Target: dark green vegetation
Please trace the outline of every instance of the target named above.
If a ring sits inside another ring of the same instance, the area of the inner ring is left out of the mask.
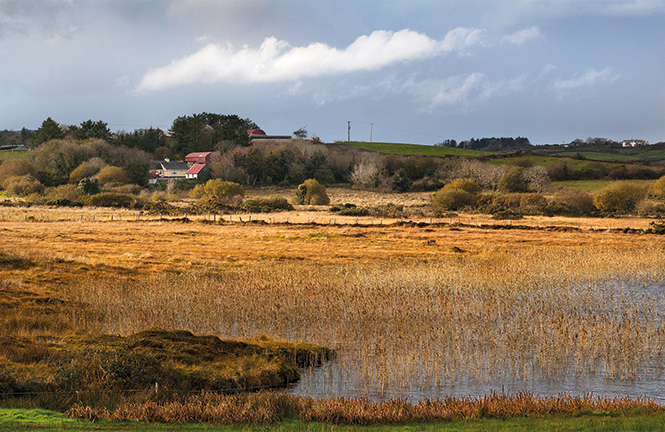
[[[48,338],[31,338],[6,335],[0,339],[0,350],[6,359],[0,372],[0,398],[21,398],[29,396],[41,402],[42,406],[64,408],[70,405],[74,396],[81,401],[95,404],[123,399],[135,392],[146,394],[154,387],[153,399],[160,400],[202,391],[223,392],[283,387],[298,380],[300,376],[297,368],[317,365],[333,354],[326,348],[308,344],[295,344],[262,339],[248,342],[223,340],[213,336],[196,336],[186,331],[167,331],[155,329],[137,333],[128,337],[106,335],[96,336],[70,336],[55,341]]]

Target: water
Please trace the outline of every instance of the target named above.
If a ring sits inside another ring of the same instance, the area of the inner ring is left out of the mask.
[[[394,376],[389,383],[381,383],[355,378],[353,365],[361,360],[352,351],[346,352],[340,348],[338,358],[328,362],[321,367],[304,370],[300,381],[289,390],[293,394],[310,396],[318,398],[341,397],[367,398],[379,401],[394,398],[401,398],[414,402],[430,398],[439,398],[449,396],[464,396],[479,397],[493,392],[506,393],[528,392],[543,396],[555,396],[563,393],[575,396],[590,394],[609,398],[626,396],[650,398],[665,404],[665,341],[654,343],[652,354],[635,367],[635,378],[608,375],[601,370],[581,371],[571,367],[561,373],[547,374],[533,365],[529,370],[505,370],[480,379],[470,376],[461,376],[453,382],[443,382],[420,372],[406,382],[398,382]],[[665,329],[665,282],[645,284],[609,283],[597,288],[638,299],[647,297],[658,311],[660,329]]]

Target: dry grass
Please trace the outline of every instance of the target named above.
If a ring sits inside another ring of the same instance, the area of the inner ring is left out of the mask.
[[[0,249],[8,258],[0,261],[0,289],[4,295],[0,328],[5,335],[65,335],[79,332],[125,335],[155,327],[244,339],[264,335],[276,339],[314,343],[335,348],[345,381],[359,389],[406,389],[456,384],[464,380],[518,379],[557,379],[564,376],[599,376],[614,379],[652,379],[662,373],[665,332],[663,299],[642,287],[665,280],[665,237],[614,232],[535,230],[497,230],[471,226],[379,226],[209,223],[200,216],[200,222],[119,221],[42,223],[6,220],[0,224]]]
[[[126,403],[111,411],[105,408],[94,408],[77,405],[68,410],[66,415],[72,418],[95,420],[133,421],[171,423],[207,423],[222,424],[245,423],[274,423],[293,416],[302,420],[349,425],[392,424],[399,423],[465,419],[500,418],[553,415],[579,415],[585,413],[627,414],[633,412],[655,414],[663,412],[663,407],[649,400],[623,398],[607,399],[587,396],[575,397],[564,395],[552,397],[540,397],[525,393],[510,395],[491,394],[480,398],[456,398],[452,397],[436,400],[429,400],[414,404],[401,400],[374,402],[362,399],[329,399],[321,400],[292,396],[265,393],[256,395],[241,395],[225,396],[207,395],[192,397],[185,401],[165,404],[149,403]]]
[[[665,347],[662,299],[654,298],[642,291],[630,292],[625,282],[646,283],[664,278],[665,263],[661,249],[654,248],[628,252],[599,247],[591,257],[586,251],[534,250],[519,252],[490,252],[429,262],[325,266],[302,263],[265,263],[259,267],[230,269],[222,272],[159,276],[139,281],[89,280],[68,289],[64,297],[76,303],[84,303],[97,313],[86,325],[104,332],[127,334],[152,326],[237,338],[250,338],[263,334],[287,340],[314,342],[335,349],[346,380],[361,390],[428,387],[454,384],[465,379],[556,379],[573,374],[579,377],[598,375],[613,379],[651,379],[662,373],[661,356]]]

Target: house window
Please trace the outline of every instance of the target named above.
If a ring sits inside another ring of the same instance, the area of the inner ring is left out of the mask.
[[[177,175],[177,171],[173,171],[172,174],[173,175]]]

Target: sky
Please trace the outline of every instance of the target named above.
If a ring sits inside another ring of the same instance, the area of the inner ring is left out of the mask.
[[[37,129],[48,116],[62,124],[79,124],[89,119],[105,121],[112,131],[157,127],[167,130],[178,116],[207,112],[248,117],[269,134],[288,135],[302,127],[325,142],[342,141],[350,140],[434,144],[447,139],[461,140],[485,137],[528,137],[533,144],[568,143],[577,138],[644,139],[652,143],[665,141],[665,0],[596,1],[584,0],[426,0],[183,0],[161,1],[113,0],[0,0],[0,130]]]

